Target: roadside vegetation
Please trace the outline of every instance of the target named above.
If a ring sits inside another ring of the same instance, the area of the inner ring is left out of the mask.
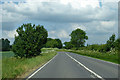
[[[12,58],[7,57],[9,58],[4,58],[2,61],[2,77],[3,79],[8,78],[17,78],[17,77],[22,75],[25,74],[25,73],[30,71],[30,73],[28,75],[32,72],[31,70],[36,67],[37,68],[44,64],[56,55],[58,53],[54,50],[52,49],[46,50],[48,49],[43,49],[43,53],[42,51],[41,55],[35,57],[29,58],[21,58],[23,59],[19,58],[11,57]],[[25,77],[21,77],[19,78],[23,78]]]
[[[44,45],[47,41],[48,33],[46,29],[45,30],[44,26],[38,25],[36,26],[34,23],[33,26],[30,22],[29,24],[24,24],[20,26],[22,27],[20,27],[16,30],[18,34],[18,36],[15,36],[15,40],[13,45],[12,46],[12,50],[15,54],[15,57],[17,57],[24,58],[22,57],[28,58],[33,57],[39,55],[40,55],[41,51],[41,47],[42,49]]]
[[[46,29],[41,25],[37,25],[29,23],[28,24],[24,24],[19,27],[18,28],[16,31],[18,33],[17,37],[15,34],[15,39],[12,45],[10,45],[10,41],[7,39],[0,39],[0,52],[1,50],[0,54],[2,54],[2,79],[9,78],[14,79],[12,78],[17,78],[19,76],[24,74],[30,70],[32,70],[34,67],[36,70],[37,65],[39,67],[55,56],[58,53],[53,49],[46,49],[42,47],[46,47],[46,43],[49,46],[47,43],[49,38],[46,37],[48,37],[48,33]],[[54,39],[54,44],[57,43],[57,46],[54,47],[57,47],[62,48],[61,41],[60,39]],[[25,78],[25,75],[24,77],[21,78]]]
[[[85,40],[89,39],[88,38],[88,35],[87,37],[85,31],[78,29],[77,29],[73,31],[72,32],[70,35],[71,37],[70,42],[64,42],[64,46],[65,44],[64,48],[66,48],[61,51],[66,51],[76,53],[78,54],[87,56],[100,59],[116,63],[120,63],[119,60],[120,44],[120,39],[118,38],[117,40],[115,34],[111,34],[113,35],[109,38],[110,39],[106,41],[106,44],[94,44],[85,46]]]
[[[81,55],[90,57],[103,60],[115,63],[120,64],[119,61],[118,52],[112,52],[102,53],[98,51],[88,50],[80,50],[66,49],[60,49],[56,51],[60,51],[69,52],[75,53]]]
[[[89,38],[86,33],[86,32],[80,29],[73,30],[70,35],[71,38],[69,42],[64,42],[64,47],[61,40],[57,38],[57,39],[48,38],[48,33],[46,29],[41,25],[37,25],[29,23],[28,24],[24,24],[19,27],[16,31],[18,34],[19,35],[15,36],[15,39],[12,45],[10,45],[10,41],[7,39],[0,39],[0,52],[1,50],[0,55],[2,54],[2,78],[16,78],[24,74],[30,70],[38,66],[39,67],[45,63],[58,53],[56,52],[59,51],[63,51],[76,53],[78,54],[96,58],[112,62],[117,63],[119,63],[120,62],[118,56],[119,56],[120,48],[120,39],[116,39],[116,38],[115,34],[112,35],[106,43],[107,44],[94,44],[85,46],[85,43]],[[24,78],[23,76],[22,78]]]

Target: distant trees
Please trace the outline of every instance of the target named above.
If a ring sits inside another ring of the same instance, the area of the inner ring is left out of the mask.
[[[0,38],[0,51],[9,51],[10,49],[10,41],[7,39],[2,38],[1,40]]]
[[[76,48],[83,47],[85,42],[86,39],[87,41],[88,37],[87,35],[86,37],[86,32],[80,29],[75,29],[77,30],[72,31],[71,35],[70,33],[71,38],[71,42]]]
[[[41,48],[45,47],[48,48],[59,48],[59,49],[63,47],[62,43],[60,39],[58,39],[46,38],[48,37],[48,33],[46,29],[45,30],[44,26],[40,26],[40,25],[35,26],[35,24],[27,23],[29,24],[24,24],[16,30],[18,34],[18,36],[15,36],[15,40],[12,46],[10,45],[10,41],[7,39],[0,39],[0,45],[3,45],[1,46],[0,46],[0,50],[6,51],[10,50],[11,47],[13,51],[14,52],[16,57],[26,57],[26,58],[39,55],[41,52]],[[86,32],[80,29],[75,29],[77,30],[73,30],[70,35],[71,37],[70,42],[64,42],[64,48],[69,49],[84,49],[93,50],[101,52],[106,52],[111,51],[111,49],[119,50],[120,52],[120,38],[116,40],[115,37],[116,37],[115,34],[112,35],[106,43],[107,44],[99,44],[101,45],[95,44],[84,46],[84,45],[86,41],[87,39],[88,41],[88,36],[86,36]]]
[[[115,44],[114,42],[115,48],[116,50],[120,51],[120,39],[119,37],[116,41],[115,39]]]
[[[70,42],[64,42],[65,47],[64,45],[65,50],[66,49],[70,49],[73,48],[73,44]]]
[[[45,45],[46,48],[62,48],[62,43],[60,39],[55,39],[49,38],[48,37],[47,42]]]
[[[87,46],[84,46],[85,42],[85,40],[88,40],[88,36],[86,36],[86,32],[80,29],[75,29],[77,30],[73,30],[71,34],[70,33],[71,38],[70,42],[64,42],[64,46],[65,44],[64,48],[67,49],[84,49],[93,50],[101,52],[107,52],[112,50],[113,51],[117,50],[118,51],[119,50],[120,52],[120,38],[116,39],[114,38],[116,37],[115,34],[112,34],[109,39],[110,40],[107,40],[106,44],[96,44],[88,45],[87,43]]]
[[[16,57],[22,57],[20,58],[25,57],[26,57],[26,58],[39,55],[41,53],[41,49],[43,46],[47,41],[48,34],[46,29],[42,26],[39,25],[35,26],[35,24],[33,25],[30,23],[26,24],[24,24],[16,30],[18,34],[18,36],[15,36],[15,40],[14,43],[12,47],[13,52],[14,52]]]
[[[111,48],[115,48],[115,34],[113,34],[109,39],[106,44],[106,51],[110,51]]]
[[[98,51],[101,52],[108,52],[112,50],[114,51],[118,51],[119,50],[120,52],[120,38],[116,39],[114,38],[116,37],[115,34],[112,34],[109,39],[110,40],[107,40],[106,44],[101,44],[97,45],[99,44],[94,44],[86,46],[85,49]]]
[[[88,36],[86,36],[86,32],[80,29],[75,29],[77,30],[73,30],[71,34],[70,33],[71,38],[70,42],[65,42],[64,45],[65,43],[65,47],[66,49],[75,48],[77,49],[81,47],[84,47],[85,41],[86,40],[88,39]]]

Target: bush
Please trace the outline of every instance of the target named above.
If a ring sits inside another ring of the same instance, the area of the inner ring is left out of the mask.
[[[1,40],[0,38],[0,51],[9,51],[10,49],[10,41],[7,39],[2,38]]]
[[[41,49],[45,43],[46,43],[48,34],[46,30],[43,26],[37,25],[39,26],[35,26],[35,24],[33,25],[32,26],[30,22],[29,24],[24,24],[16,30],[18,34],[18,36],[15,36],[15,40],[13,45],[12,48],[13,52],[14,52],[16,57],[22,57],[20,58],[25,57],[27,58],[28,57],[36,56],[40,54],[41,53]]]

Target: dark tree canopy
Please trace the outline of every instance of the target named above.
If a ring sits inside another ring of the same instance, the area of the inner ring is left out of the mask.
[[[35,23],[33,26],[30,22],[29,24],[24,24],[16,30],[18,34],[18,36],[15,36],[15,40],[13,45],[12,47],[13,51],[15,54],[15,56],[24,57],[30,57],[38,55],[41,53],[41,49],[46,42],[47,40],[48,34],[46,30],[43,26],[37,25],[39,26],[35,26]]]
[[[116,50],[120,51],[120,38],[119,38],[115,41],[114,45]]]
[[[47,42],[45,46],[47,48],[62,48],[62,43],[60,39],[55,39],[49,38],[48,37]]]
[[[2,38],[1,40],[0,38],[0,51],[9,51],[10,49],[10,41],[7,39]]]
[[[83,47],[85,42],[86,39],[87,41],[88,37],[87,35],[86,37],[86,32],[80,29],[75,29],[77,30],[72,31],[71,35],[70,33],[71,38],[71,42],[76,48]]]
[[[66,49],[69,49],[73,48],[73,44],[72,46],[71,42],[64,42],[65,47],[64,45],[65,50]]]
[[[106,51],[110,51],[111,48],[115,48],[115,34],[113,34],[109,39],[106,44]]]
[[[57,43],[57,48],[62,48],[62,43],[60,39],[55,39]]]

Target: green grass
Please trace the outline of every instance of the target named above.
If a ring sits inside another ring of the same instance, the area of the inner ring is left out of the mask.
[[[2,76],[3,80],[5,78],[15,78],[20,75],[21,75],[26,72],[29,71],[29,70],[34,68],[35,67],[45,63],[55,56],[57,53],[54,51],[50,51],[47,53],[43,53],[39,56],[31,58],[27,58],[26,60],[26,58],[18,59],[14,57],[10,58],[4,58],[2,61]]]
[[[86,56],[95,58],[107,61],[119,64],[119,62],[118,59],[119,61],[118,54],[117,52],[112,53],[114,52],[110,53],[111,52],[106,53],[102,53],[97,51],[87,50],[72,50],[71,50],[62,49],[58,51],[62,51],[71,52],[78,54]]]
[[[11,51],[2,51],[4,52],[0,52],[1,55],[2,53],[2,58],[9,58],[14,56],[14,53]]]

